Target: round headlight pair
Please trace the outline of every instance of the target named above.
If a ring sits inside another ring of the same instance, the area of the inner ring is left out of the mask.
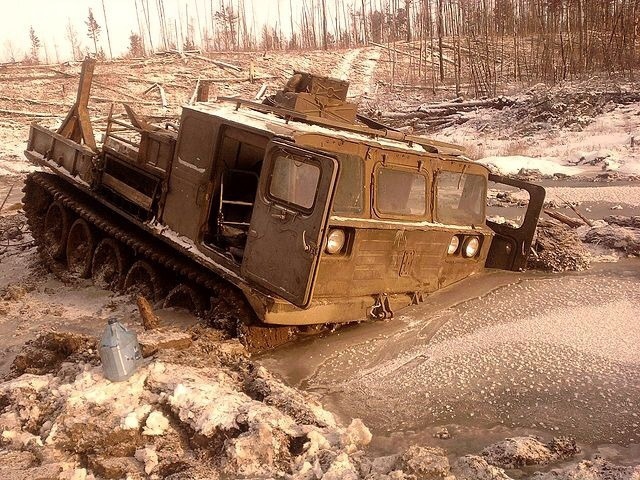
[[[462,247],[461,251],[462,255],[466,258],[472,258],[478,253],[480,245],[480,241],[478,237],[473,236],[471,237],[466,237],[462,243]],[[454,255],[459,251],[461,242],[460,237],[456,235],[452,237],[450,243],[448,247],[448,255]]]
[[[344,231],[340,229],[332,229],[327,236],[325,248],[325,251],[330,254],[336,254],[341,252],[345,244],[346,239],[346,235]]]

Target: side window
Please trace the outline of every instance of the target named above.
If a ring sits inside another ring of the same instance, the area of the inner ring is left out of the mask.
[[[180,130],[181,137],[178,155],[178,159],[181,163],[185,163],[203,171],[210,165],[212,153],[214,133],[212,124],[203,122],[192,116],[188,116],[183,121]]]
[[[379,212],[385,214],[409,216],[423,216],[426,212],[426,194],[427,178],[424,174],[388,167],[379,167],[376,173],[376,207]]]
[[[318,165],[306,162],[292,155],[281,152],[275,157],[268,191],[270,196],[287,204],[296,208],[308,211],[312,209],[314,204],[317,189],[320,177],[320,169]]]

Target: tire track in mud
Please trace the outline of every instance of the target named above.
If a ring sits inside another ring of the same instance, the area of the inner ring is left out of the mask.
[[[350,85],[348,97],[352,98],[359,98],[368,94],[372,94],[375,87],[375,73],[381,53],[380,49],[376,47],[364,47],[347,51],[343,54],[342,59],[330,72],[330,76],[336,78],[349,81]]]

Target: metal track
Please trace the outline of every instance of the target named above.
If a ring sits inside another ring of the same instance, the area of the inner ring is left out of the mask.
[[[126,220],[120,218],[110,219],[116,215],[80,191],[76,190],[66,182],[54,175],[42,172],[36,172],[28,175],[23,190],[25,194],[24,209],[36,244],[41,253],[44,237],[43,226],[44,206],[56,200],[101,231],[104,235],[115,239],[132,250],[135,255],[176,274],[176,283],[181,281],[194,283],[214,295],[214,300],[211,311],[215,318],[213,323],[217,323],[221,316],[227,318],[220,325],[239,338],[250,351],[264,351],[285,343],[293,338],[297,329],[286,327],[268,327],[260,324],[241,292],[224,280],[183,255]],[[61,266],[52,265],[54,270],[62,270]]]

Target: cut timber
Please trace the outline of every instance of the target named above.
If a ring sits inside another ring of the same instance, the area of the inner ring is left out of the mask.
[[[256,101],[261,100],[264,96],[266,92],[268,87],[266,83],[263,83],[261,87],[258,92],[254,98]]]
[[[151,305],[147,299],[143,295],[138,295],[136,300],[139,312],[140,313],[145,330],[150,330],[158,328],[160,324],[160,320],[155,314]]]
[[[97,148],[88,111],[88,105],[93,75],[96,63],[95,59],[88,58],[83,61],[80,77],[78,92],[76,102],[59,128],[57,133],[78,143],[82,141],[93,151],[97,151]]]

